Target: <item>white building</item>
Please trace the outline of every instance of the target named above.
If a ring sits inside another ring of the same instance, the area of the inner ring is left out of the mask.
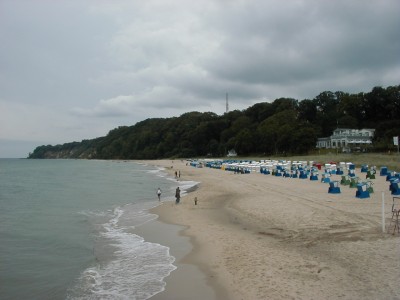
[[[365,148],[372,144],[372,139],[374,135],[375,129],[357,129],[337,128],[330,137],[319,138],[317,142],[317,148],[334,149],[342,149],[342,151],[348,151],[351,149],[360,148]]]
[[[236,151],[233,149],[232,149],[228,151],[228,155],[226,156],[231,157],[236,157],[237,155]]]

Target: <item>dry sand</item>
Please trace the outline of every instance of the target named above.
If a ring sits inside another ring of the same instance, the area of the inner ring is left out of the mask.
[[[178,206],[169,201],[154,209],[161,221],[184,226],[183,235],[189,237],[193,246],[188,255],[178,259],[180,263],[197,266],[205,275],[205,281],[213,288],[214,294],[202,287],[188,292],[197,297],[187,298],[187,294],[180,294],[183,287],[196,281],[191,274],[179,268],[169,276],[181,279],[167,281],[167,290],[157,295],[153,299],[254,299],[400,299],[400,236],[382,233],[381,217],[382,191],[385,191],[386,225],[390,221],[392,200],[385,177],[376,176],[371,197],[366,199],[355,198],[356,189],[341,185],[341,194],[328,194],[329,184],[307,179],[284,178],[257,173],[241,174],[220,170],[187,166],[184,161],[148,161],[149,164],[166,167],[169,172],[181,170],[181,180],[191,180],[201,182],[198,189],[184,197]],[[355,173],[363,179],[366,174],[357,169]],[[195,196],[199,200],[198,205],[194,205]],[[333,177],[340,180],[340,176]]]

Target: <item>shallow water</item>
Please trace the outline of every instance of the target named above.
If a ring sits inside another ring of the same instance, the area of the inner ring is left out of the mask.
[[[161,187],[163,200],[171,200],[178,182],[168,177],[162,170],[131,162],[109,161],[0,159],[0,299],[146,299],[164,289],[165,283],[163,279],[176,268],[168,247],[154,243],[147,242],[141,237],[133,233],[133,228],[157,217],[149,213],[148,209],[158,204],[156,189]],[[179,183],[182,189],[187,189],[196,184],[191,182]]]

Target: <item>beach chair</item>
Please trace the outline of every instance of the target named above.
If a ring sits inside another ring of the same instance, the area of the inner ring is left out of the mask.
[[[380,170],[380,176],[386,176],[388,171],[388,170],[386,166],[382,166]]]
[[[368,171],[368,165],[364,164],[361,166],[361,172],[363,173],[367,173]]]
[[[396,177],[395,174],[395,172],[393,171],[387,171],[386,180],[386,181],[390,181],[392,179]]]
[[[372,186],[373,184],[373,182],[369,180],[369,182],[368,180],[365,184],[367,185],[367,189],[370,194],[375,192],[374,191],[374,190]]]
[[[264,167],[262,172],[264,175],[268,175],[271,174],[270,169],[268,167]]]
[[[367,171],[366,179],[375,179],[376,177],[375,178],[375,173],[376,171],[372,169]]]
[[[329,174],[327,173],[323,173],[321,178],[321,182],[326,183],[330,183],[330,181]]]
[[[304,170],[300,170],[299,178],[302,179],[307,179],[308,175],[307,177],[307,172]]]
[[[330,185],[328,189],[328,193],[331,193],[336,194],[341,193],[341,191],[339,185],[338,187],[339,183],[338,181],[333,181],[329,182],[329,184]]]
[[[302,179],[307,179],[308,175],[307,177],[307,172],[305,168],[301,167],[299,169],[299,178]]]
[[[348,176],[351,177],[355,177],[355,170],[353,169],[349,169],[348,172]]]
[[[389,188],[391,192],[392,195],[400,195],[399,180],[397,179],[393,179],[395,180],[391,180],[390,186]]]
[[[339,166],[338,166],[336,170],[336,175],[343,175],[344,174],[343,169],[343,167]]]
[[[318,180],[318,172],[316,171],[311,171],[311,173],[310,180],[313,181]]]
[[[352,188],[356,188],[358,183],[359,183],[359,177],[354,177],[350,179],[350,182],[349,187]]]
[[[343,185],[350,185],[350,181],[348,176],[346,175],[342,175],[341,177],[341,181],[340,184]]]
[[[367,185],[363,183],[359,183],[358,185],[357,183],[357,187],[356,196],[358,198],[369,198],[370,196],[370,195],[367,189]]]
[[[388,234],[391,230],[392,226],[393,226],[393,236],[397,228],[397,230],[398,235],[400,232],[399,224],[400,206],[400,197],[393,197],[392,208],[392,215],[390,223],[388,227]]]

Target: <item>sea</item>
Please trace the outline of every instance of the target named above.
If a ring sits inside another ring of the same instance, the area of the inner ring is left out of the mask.
[[[175,260],[167,246],[147,241],[142,237],[134,233],[136,228],[159,217],[148,210],[160,204],[156,192],[159,187],[162,191],[161,201],[174,201],[174,190],[179,186],[184,193],[198,183],[178,181],[168,175],[164,169],[129,161],[85,160],[64,160],[0,159],[0,299],[135,299],[140,300],[148,299],[165,289],[165,278],[176,269]]]

